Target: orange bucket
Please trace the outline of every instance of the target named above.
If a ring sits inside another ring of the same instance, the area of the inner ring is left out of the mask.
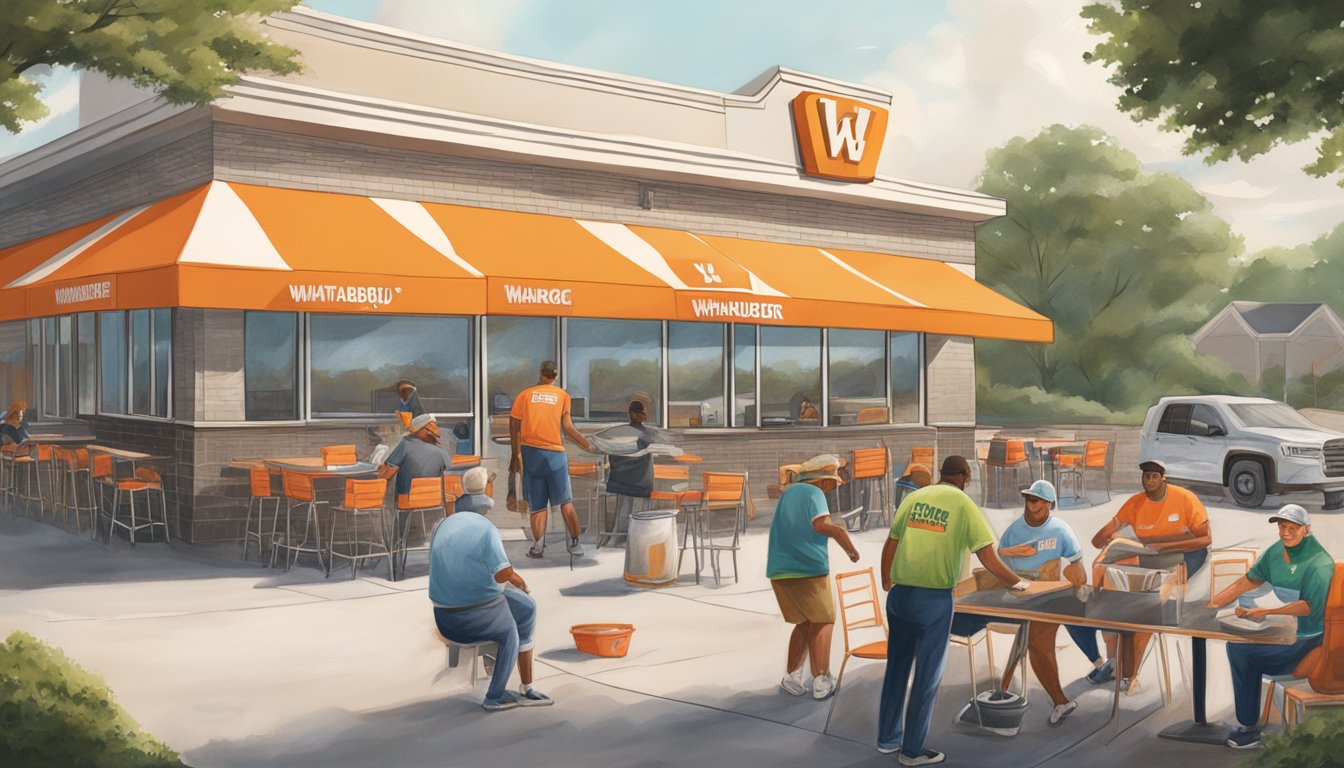
[[[634,630],[633,624],[594,623],[575,625],[570,629],[579,651],[602,657],[624,657],[628,651],[630,638]]]

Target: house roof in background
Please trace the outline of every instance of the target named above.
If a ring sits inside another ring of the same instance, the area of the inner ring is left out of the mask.
[[[1304,322],[1318,309],[1323,306],[1321,302],[1301,303],[1277,303],[1234,301],[1232,305],[1233,309],[1240,314],[1249,327],[1259,334],[1279,334],[1292,332]]]

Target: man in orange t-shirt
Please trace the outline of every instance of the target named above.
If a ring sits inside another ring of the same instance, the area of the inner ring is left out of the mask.
[[[554,361],[544,361],[540,368],[538,384],[521,392],[516,398],[510,411],[510,439],[511,447],[510,472],[522,471],[525,495],[530,511],[530,525],[535,541],[526,554],[535,559],[544,555],[545,534],[550,506],[559,504],[568,535],[567,549],[571,555],[584,555],[579,539],[580,530],[578,516],[573,504],[562,434],[566,434],[586,451],[593,450],[588,441],[573,425],[570,414],[570,396],[555,384],[558,373]]]
[[[1177,563],[1184,563],[1187,580],[1205,564],[1211,542],[1211,533],[1207,511],[1198,497],[1187,489],[1167,484],[1164,465],[1159,461],[1147,460],[1140,463],[1143,490],[1126,501],[1111,520],[1094,536],[1091,544],[1104,552],[1122,526],[1129,526],[1139,542],[1157,554],[1138,556],[1138,564],[1147,567],[1169,567]],[[1124,679],[1121,687],[1131,694],[1136,691],[1137,661],[1142,658],[1151,634],[1135,634],[1133,656],[1122,659]],[[1100,683],[1110,679],[1115,651],[1115,636],[1107,635],[1108,661],[1088,676],[1089,682]],[[1087,628],[1069,627],[1069,634],[1090,657],[1088,646],[1095,648],[1095,632]]]

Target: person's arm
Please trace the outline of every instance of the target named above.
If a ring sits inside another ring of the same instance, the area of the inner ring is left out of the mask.
[[[1209,608],[1222,608],[1244,593],[1261,585],[1263,582],[1254,580],[1244,575],[1216,595],[1212,596],[1207,604]]]
[[[1111,540],[1114,536],[1126,523],[1121,521],[1117,515],[1094,535],[1091,541],[1092,546],[1098,549],[1103,549]]]
[[[378,467],[377,474],[379,478],[386,479],[390,479],[394,477],[398,470],[398,467],[392,464],[384,463]]]
[[[1030,544],[1021,544],[1008,547],[999,547],[998,552],[999,557],[1034,557],[1037,553],[1036,548]]]
[[[1193,526],[1185,532],[1173,534],[1153,539],[1145,540],[1144,544],[1156,552],[1176,552],[1180,553],[1194,551],[1209,547],[1212,540],[1208,522]]]
[[[511,566],[507,566],[495,574],[494,578],[497,583],[504,584],[509,584],[526,593],[529,592],[527,585],[521,576]]]
[[[1085,570],[1080,561],[1076,560],[1067,564],[1063,571],[1064,578],[1076,589],[1085,585],[1087,581],[1087,575]]]
[[[577,444],[586,451],[592,453],[594,449],[587,439],[573,424],[570,414],[567,412],[562,414],[561,421],[561,425],[564,432]]]
[[[1308,616],[1311,612],[1311,606],[1306,600],[1298,600],[1282,606],[1273,608],[1263,608],[1259,607],[1249,608],[1238,607],[1235,611],[1235,616],[1254,619],[1274,615],[1299,616]]]
[[[996,553],[993,544],[988,544],[974,551],[981,564],[1007,587],[1012,588],[1016,587],[1021,583],[1025,583],[1017,574],[1002,561]]]
[[[812,519],[812,526],[813,530],[836,541],[845,551],[852,562],[858,562],[860,555],[851,540],[846,529],[831,522],[829,515],[822,514]]]
[[[881,575],[882,587],[884,591],[890,591],[893,585],[890,576],[892,566],[899,542],[896,538],[890,537],[885,541],[881,556]]]
[[[521,470],[520,447],[521,420],[510,415],[509,423],[510,445],[511,450],[508,471],[515,474]]]

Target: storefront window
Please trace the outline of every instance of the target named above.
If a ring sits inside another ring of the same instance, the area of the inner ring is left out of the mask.
[[[486,408],[488,413],[490,439],[506,444],[509,439],[509,414],[515,397],[523,390],[537,383],[540,364],[547,360],[557,360],[556,335],[557,322],[555,318],[493,316],[486,319],[487,399]]]
[[[0,381],[4,388],[3,405],[7,408],[8,404],[16,400],[22,400],[31,404],[31,375],[29,364],[27,341],[28,323],[24,321],[0,323]]]
[[[76,316],[77,372],[77,414],[90,414],[95,412],[96,408],[95,400],[97,383],[97,338],[95,328],[95,316],[91,313],[83,313]]]
[[[718,427],[725,426],[724,325],[720,323],[668,322],[668,427]]]
[[[833,329],[828,332],[829,423],[841,425],[879,423],[887,423],[889,419],[887,403],[885,331]]]
[[[172,321],[172,310],[167,308],[151,309],[153,361],[153,415],[166,417],[170,415]]]
[[[129,313],[131,358],[130,363],[131,376],[130,401],[130,412],[134,414],[151,415],[153,375],[151,364],[152,334],[151,318],[149,310],[134,310]]]
[[[244,368],[245,418],[250,421],[295,419],[299,418],[298,405],[298,314],[283,312],[246,312],[244,318]]]
[[[42,412],[43,388],[42,352],[41,343],[41,327],[42,321],[38,319],[27,320],[27,359],[30,372],[31,391],[25,418],[30,422],[36,420]]]
[[[471,319],[448,317],[348,315],[309,315],[311,414],[319,418],[385,415],[395,410],[398,400],[393,385],[404,378],[415,383],[421,404],[429,413],[464,414],[471,413]]]
[[[662,342],[661,323],[657,321],[570,319],[567,325],[567,356],[561,363],[561,375],[572,400],[572,416],[575,421],[583,420],[622,421],[626,419],[629,401],[637,397],[645,399],[650,422],[660,423],[661,406],[660,397]]]
[[[891,332],[889,336],[890,351],[891,419],[892,423],[918,423],[920,419],[920,383],[921,379],[920,346],[920,335],[916,333],[901,333]]]
[[[774,426],[786,424],[816,425],[820,423],[821,357],[821,330],[816,328],[761,326],[760,331],[760,367],[762,410],[762,426]]]
[[[756,345],[757,327],[753,325],[733,325],[734,345],[733,357],[734,361],[734,415],[733,426],[757,427],[756,390]]]
[[[126,359],[127,349],[127,342],[124,312],[102,312],[98,315],[100,359],[100,393],[99,410],[104,413],[121,414],[126,413],[127,377]]]

